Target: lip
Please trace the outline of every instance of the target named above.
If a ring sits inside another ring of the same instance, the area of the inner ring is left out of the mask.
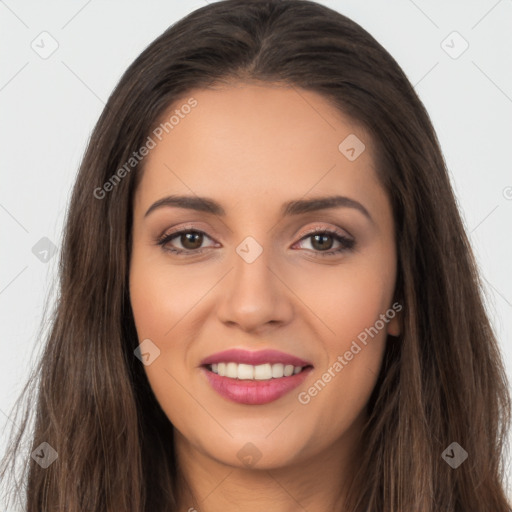
[[[280,351],[269,349],[255,351],[251,351],[240,349],[229,349],[209,356],[202,360],[200,364],[204,366],[221,362],[234,362],[238,364],[244,364],[257,365],[267,363],[273,364],[280,363],[285,365],[302,366],[313,366],[311,362],[302,359],[292,355]]]
[[[313,369],[312,365],[306,368],[297,374],[285,377],[263,381],[253,380],[242,380],[226,377],[221,377],[204,366],[200,368],[204,374],[210,385],[219,395],[233,402],[249,405],[261,405],[272,402],[285,395],[300,385],[306,378]]]

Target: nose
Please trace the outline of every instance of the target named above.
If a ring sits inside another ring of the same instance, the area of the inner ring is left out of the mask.
[[[234,268],[227,277],[222,289],[217,308],[217,314],[220,321],[229,326],[235,326],[247,332],[262,332],[274,326],[284,325],[290,322],[294,315],[293,298],[293,293],[277,269],[277,265],[273,264],[267,251],[263,250],[259,257],[250,264],[237,254],[234,255]]]

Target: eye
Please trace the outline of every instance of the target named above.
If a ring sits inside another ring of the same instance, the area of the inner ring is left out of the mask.
[[[309,240],[310,247],[301,247],[311,250],[321,256],[328,256],[338,254],[352,249],[355,245],[355,240],[346,236],[343,234],[336,231],[323,228],[315,228],[306,235],[302,237],[298,243]],[[333,248],[337,244],[339,245],[333,249]]]
[[[206,239],[213,241],[211,238],[201,231],[193,229],[187,229],[168,234],[165,234],[156,241],[158,245],[162,246],[163,250],[176,254],[198,254],[204,251],[208,247],[201,247]],[[172,245],[172,243],[175,239],[178,247]]]

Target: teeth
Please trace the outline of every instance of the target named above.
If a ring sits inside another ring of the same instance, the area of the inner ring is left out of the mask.
[[[238,366],[235,362],[230,362],[226,364],[225,372],[225,376],[228,377],[233,378],[237,378],[238,376]]]
[[[283,376],[284,374],[284,365],[280,363],[278,363],[273,365],[272,366],[272,377],[275,378],[279,378]]]
[[[259,365],[238,364],[233,362],[222,362],[210,365],[212,372],[216,373],[220,376],[232,378],[237,378],[241,380],[269,380],[273,378],[278,378],[287,377],[301,372],[304,367],[289,365],[284,365],[280,363],[273,364],[267,363]]]
[[[272,370],[271,365],[267,363],[268,364],[264,364],[260,365],[254,367],[254,379],[257,380],[268,380],[272,378]]]
[[[254,377],[254,367],[251,365],[243,364],[239,364],[237,369],[237,373],[236,377],[239,379],[253,379]]]

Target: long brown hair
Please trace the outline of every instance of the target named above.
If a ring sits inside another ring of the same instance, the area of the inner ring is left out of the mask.
[[[216,2],[192,12],[164,32],[130,65],[112,94],[92,134],[71,197],[61,252],[59,294],[41,359],[24,391],[28,402],[21,417],[11,415],[17,426],[1,469],[2,478],[15,474],[15,460],[21,461],[22,472],[12,493],[24,494],[27,512],[55,511],[134,512],[177,511],[176,492],[179,473],[173,449],[172,426],[153,395],[139,360],[133,355],[138,343],[128,291],[133,195],[142,172],[144,160],[104,187],[141,147],[162,115],[191,90],[233,80],[277,82],[317,92],[369,131],[376,149],[379,178],[390,198],[394,215],[398,260],[396,295],[403,305],[402,334],[387,345],[379,380],[368,404],[369,418],[364,434],[364,455],[355,475],[346,510],[373,512],[446,512],[475,511],[510,512],[503,486],[505,442],[510,420],[510,398],[503,364],[485,308],[475,261],[456,204],[438,141],[426,110],[398,64],[377,41],[356,23],[327,7],[305,0],[253,1],[229,0]],[[58,458],[45,470],[29,455],[45,441],[58,453]],[[454,470],[442,455],[454,441],[468,453],[468,459]],[[29,429],[31,411],[35,416],[34,428]],[[23,435],[31,437],[23,448]]]

